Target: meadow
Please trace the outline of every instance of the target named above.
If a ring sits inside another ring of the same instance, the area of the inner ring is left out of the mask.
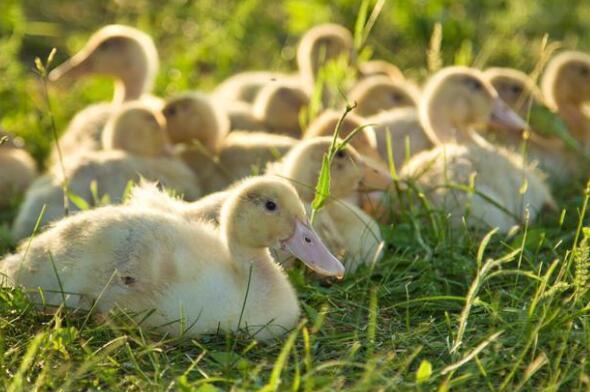
[[[590,386],[587,353],[590,348],[590,232],[587,215],[590,187],[582,183],[554,191],[560,208],[507,235],[464,228],[452,229],[443,212],[409,201],[384,230],[387,254],[379,264],[358,271],[340,282],[324,283],[296,268],[289,275],[298,292],[304,316],[297,328],[277,342],[261,343],[244,336],[204,336],[198,339],[172,339],[139,329],[122,313],[105,322],[83,312],[61,309],[51,314],[33,305],[20,289],[0,288],[0,380],[5,390],[170,390],[193,391],[240,390],[488,390],[492,391],[587,390]],[[259,69],[294,70],[297,40],[309,27],[326,22],[341,23],[359,36],[373,7],[382,2],[347,0],[195,0],[124,0],[54,1],[2,0],[0,19],[0,126],[22,137],[41,168],[52,146],[52,122],[62,131],[73,114],[91,102],[106,100],[112,95],[112,82],[94,77],[65,89],[49,89],[50,108],[34,64],[35,58],[45,59],[55,47],[57,65],[82,45],[91,33],[106,23],[130,24],[150,33],[158,46],[161,62],[155,92],[159,97],[186,90],[211,90],[218,82],[238,71]],[[510,66],[532,74],[550,45],[590,52],[590,1],[523,0],[387,0],[365,42],[359,38],[360,58],[382,58],[399,66],[408,77],[422,83],[433,70],[445,65]],[[0,214],[0,255],[15,248],[9,237],[9,226],[18,204]]]

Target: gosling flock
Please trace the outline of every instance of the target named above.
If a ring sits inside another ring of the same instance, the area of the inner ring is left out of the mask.
[[[578,52],[561,52],[547,63],[539,85],[522,71],[504,68],[477,69],[456,66],[440,69],[420,87],[394,65],[381,60],[357,61],[351,33],[341,25],[327,24],[311,28],[298,45],[296,73],[246,70],[225,80],[212,92],[188,91],[166,98],[151,94],[159,63],[156,46],[149,35],[128,26],[109,25],[94,33],[79,52],[50,72],[49,80],[56,85],[94,75],[110,76],[115,84],[113,100],[84,107],[69,122],[48,160],[46,173],[40,173],[19,139],[3,132],[0,148],[0,209],[22,198],[11,232],[20,245],[0,262],[6,284],[24,287],[35,302],[106,312],[121,307],[146,320],[141,324],[175,336],[244,330],[262,340],[279,336],[296,325],[300,312],[297,296],[284,271],[298,259],[321,276],[340,278],[364,265],[377,269],[384,250],[380,224],[396,224],[382,212],[398,208],[392,186],[394,173],[397,193],[410,191],[409,182],[417,186],[435,208],[446,212],[452,225],[508,231],[528,220],[532,223],[543,209],[557,207],[550,188],[585,178],[585,161],[559,138],[535,129],[524,121],[533,106],[545,107],[562,120],[582,149],[590,150],[590,119],[583,106],[590,98],[590,55]],[[326,89],[319,94],[325,110],[306,122],[301,120],[318,88],[318,76],[331,61],[346,61],[357,80],[347,88],[347,98],[357,106],[342,119],[343,108]],[[328,199],[311,222],[312,208],[322,164],[328,153],[332,156]],[[528,155],[519,153],[524,138],[528,144]],[[339,138],[332,137],[340,122]]]

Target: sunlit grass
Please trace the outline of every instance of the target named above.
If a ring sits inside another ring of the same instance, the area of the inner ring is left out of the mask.
[[[382,228],[388,252],[375,269],[365,268],[332,285],[316,280],[299,267],[289,273],[298,292],[304,316],[300,325],[282,340],[263,345],[245,336],[208,336],[187,340],[173,339],[140,329],[123,311],[101,320],[81,310],[34,307],[20,289],[0,289],[0,380],[5,390],[209,390],[248,389],[317,391],[338,389],[357,390],[587,390],[589,383],[587,352],[590,344],[588,277],[587,193],[580,184],[556,191],[562,211],[542,215],[539,221],[508,236],[452,227],[444,211],[435,210],[409,183],[412,192],[394,197],[393,224]],[[52,145],[52,132],[41,84],[34,72],[34,57],[46,59],[53,47],[58,49],[55,62],[59,63],[96,28],[107,22],[131,23],[151,33],[158,44],[162,62],[155,93],[164,96],[187,89],[209,89],[231,73],[248,69],[293,70],[297,39],[305,29],[324,21],[341,22],[354,31],[357,45],[366,45],[362,56],[389,59],[421,82],[431,70],[458,62],[467,64],[513,66],[533,74],[547,40],[588,50],[590,46],[587,18],[590,8],[589,2],[523,1],[387,1],[368,35],[357,18],[361,12],[369,21],[377,1],[320,1],[218,0],[159,2],[149,0],[133,1],[76,1],[44,2],[6,0],[0,15],[0,121],[3,127],[25,137],[29,151],[42,163]],[[66,90],[50,89],[58,132],[83,104],[109,99],[113,87],[104,79],[89,80]],[[0,213],[0,254],[11,249],[7,228],[15,213],[15,208]]]

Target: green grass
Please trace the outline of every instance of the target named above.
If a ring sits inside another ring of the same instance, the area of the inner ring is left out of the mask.
[[[574,184],[555,195],[565,212],[543,214],[539,221],[510,236],[449,227],[443,212],[433,211],[424,203],[408,200],[385,231],[387,254],[374,270],[366,268],[338,283],[322,283],[298,268],[289,274],[300,296],[304,317],[299,327],[283,340],[268,344],[258,343],[245,336],[206,336],[192,340],[175,340],[142,331],[121,311],[105,322],[80,311],[39,309],[31,304],[20,289],[0,289],[0,381],[6,390],[201,390],[352,390],[586,390],[590,385],[587,355],[590,343],[588,276],[588,245],[582,229],[587,225],[584,184]],[[107,22],[129,23],[149,31],[157,41],[163,63],[155,93],[164,96],[187,89],[209,89],[226,76],[241,69],[293,69],[296,38],[311,25],[329,20],[354,28],[360,2],[348,0],[269,1],[177,0],[163,6],[154,0],[103,2],[4,0],[0,21],[0,118],[2,126],[24,137],[32,154],[42,163],[51,145],[51,119],[47,113],[42,87],[33,70],[34,57],[46,58],[53,47],[58,49],[56,61],[60,62],[96,28]],[[426,77],[429,64],[509,65],[531,72],[538,61],[544,34],[570,48],[590,49],[590,3],[581,0],[564,3],[550,0],[452,1],[389,0],[370,35],[363,55],[389,59],[420,81]],[[66,91],[50,90],[58,130],[62,130],[70,116],[87,103],[108,98],[112,88],[106,80],[88,80]],[[15,213],[16,207],[0,213],[0,255],[11,249],[7,228]],[[436,22],[441,22],[440,51],[431,38]]]

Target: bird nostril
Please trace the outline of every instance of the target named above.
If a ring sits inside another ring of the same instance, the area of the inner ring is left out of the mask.
[[[311,243],[313,241],[308,237],[304,237],[305,242],[307,243]]]

